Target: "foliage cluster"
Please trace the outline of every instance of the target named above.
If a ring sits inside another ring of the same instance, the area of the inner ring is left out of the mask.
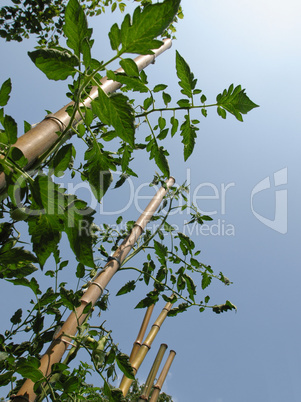
[[[17,376],[34,380],[38,401],[49,395],[50,400],[121,400],[120,392],[109,385],[116,376],[115,364],[129,377],[132,373],[127,356],[120,351],[104,325],[93,325],[87,321],[79,327],[73,345],[64,361],[53,366],[51,375],[46,378],[39,369],[39,359],[45,344],[51,341],[62,324],[67,313],[79,305],[85,287],[101,267],[100,257],[107,259],[129,232],[134,222],[126,222],[122,230],[115,230],[125,218],[119,216],[114,227],[104,223],[101,229],[95,223],[95,212],[88,204],[57,184],[56,180],[68,171],[72,178],[87,181],[99,203],[112,183],[112,171],[120,171],[120,178],[114,188],[120,187],[131,176],[138,177],[131,167],[131,163],[137,152],[143,152],[150,160],[154,160],[161,173],[155,175],[152,185],[164,184],[164,180],[170,176],[166,139],[180,134],[183,147],[184,162],[193,154],[200,119],[207,117],[208,109],[214,107],[223,119],[229,112],[239,120],[257,105],[250,100],[241,86],[232,84],[218,95],[214,103],[207,103],[207,98],[197,86],[197,81],[185,59],[177,51],[175,65],[181,97],[175,102],[162,82],[150,88],[146,74],[126,54],[152,54],[152,50],[160,47],[163,42],[157,38],[171,28],[180,10],[180,0],[166,0],[161,3],[142,1],[131,17],[128,13],[120,26],[113,24],[108,35],[115,56],[107,62],[92,59],[91,50],[94,44],[86,15],[100,14],[109,4],[113,12],[118,5],[122,12],[126,4],[117,1],[70,1],[24,2],[25,11],[18,6],[23,2],[15,0],[16,8],[1,8],[2,36],[9,40],[19,40],[31,33],[40,33],[40,46],[28,54],[36,66],[51,80],[64,80],[72,77],[68,95],[73,102],[68,109],[70,123],[58,136],[57,143],[34,164],[34,174],[29,174],[26,158],[15,145],[17,140],[17,123],[3,111],[10,97],[11,82],[8,78],[0,88],[0,143],[1,149],[0,170],[6,181],[6,192],[1,199],[0,254],[1,278],[15,285],[28,287],[32,292],[31,308],[26,311],[20,307],[11,317],[11,327],[0,335],[0,385],[11,384],[11,393],[16,393],[23,380]],[[174,303],[168,316],[174,316],[196,306],[200,312],[209,307],[216,313],[234,309],[234,305],[228,301],[221,305],[210,304],[210,296],[205,293],[213,278],[228,286],[231,281],[221,273],[215,274],[212,268],[199,260],[200,251],[190,237],[175,230],[169,216],[172,211],[187,209],[191,216],[190,224],[202,224],[212,218],[200,214],[196,207],[187,203],[188,185],[171,188],[158,212],[151,220],[157,224],[154,232],[147,230],[122,265],[120,271],[131,270],[131,279],[120,288],[118,295],[129,293],[142,283],[152,288],[137,304],[136,308],[144,308],[162,300]],[[60,273],[70,265],[60,244],[63,231],[77,260],[78,289],[73,290],[60,280]],[[123,85],[121,92],[106,95],[100,82],[104,75]],[[44,275],[54,283],[46,289],[35,277],[38,265],[43,269],[51,254],[53,258],[52,266],[44,270]],[[54,23],[58,36],[62,31],[66,38],[67,48],[60,47],[56,38],[45,45]],[[28,228],[32,250],[24,249],[19,228],[20,222]],[[72,369],[70,363],[81,349],[85,350],[90,360]],[[104,384],[103,388],[88,385],[86,378],[91,371],[98,373]],[[89,95],[92,87],[97,88],[98,96],[89,108],[82,103]],[[140,268],[129,262],[143,249],[145,258]],[[149,131],[143,142],[136,139],[136,131],[143,124]],[[95,306],[99,312],[107,309],[108,293]],[[115,73],[108,68],[116,59],[125,72]],[[75,143],[85,149],[83,161],[77,161]],[[144,95],[144,101],[135,104],[135,93]],[[27,16],[28,11],[37,16],[39,24]],[[11,19],[17,24],[11,28],[5,23]],[[199,120],[192,116],[192,111],[199,111]],[[24,122],[25,132],[31,129],[30,123]],[[49,10],[49,18],[44,20],[45,10]],[[203,296],[197,293],[199,281]],[[151,116],[156,116],[156,125],[152,124]],[[29,337],[19,342],[21,334]],[[67,141],[73,136],[77,141]],[[157,107],[158,102],[165,106]]]

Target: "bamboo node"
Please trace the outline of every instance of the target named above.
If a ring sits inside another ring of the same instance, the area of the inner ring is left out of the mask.
[[[53,114],[49,114],[45,116],[44,120],[50,119],[56,121],[54,122],[58,123],[59,127],[60,127],[60,131],[62,131],[63,132],[66,127],[66,125],[58,118]]]
[[[94,285],[98,287],[101,291],[101,295],[104,291],[104,289],[99,283],[95,282],[92,282],[90,286]]]
[[[107,262],[109,262],[113,260],[115,260],[118,264],[118,270],[120,269],[121,265],[121,260],[120,262],[119,258],[113,256],[109,256],[107,260]]]

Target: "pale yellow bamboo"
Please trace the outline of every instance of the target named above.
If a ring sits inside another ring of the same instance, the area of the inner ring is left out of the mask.
[[[136,374],[145,357],[151,346],[160,328],[172,306],[172,303],[168,302],[163,309],[155,322],[145,340],[131,363],[135,374]],[[126,396],[133,380],[126,377],[124,377],[121,382],[119,387],[123,393],[124,396]]]
[[[149,220],[160,204],[167,191],[164,187],[161,187],[153,198],[137,221],[131,232],[115,252],[112,259],[108,262],[100,273],[92,282],[84,295],[81,299],[81,305],[73,312],[69,316],[44,355],[41,359],[41,364],[39,368],[45,377],[50,374],[52,365],[60,361],[67,348],[72,340],[72,336],[76,334],[78,326],[82,324],[87,315],[83,313],[85,306],[90,303],[94,306],[110,280],[119,268],[118,260],[122,263],[142,232]],[[26,397],[29,402],[33,402],[36,396],[33,387],[33,382],[27,379],[13,401],[22,402]],[[167,189],[175,183],[172,177],[166,181]]]
[[[176,354],[176,352],[172,350],[171,350],[166,362],[161,372],[157,382],[154,388],[152,395],[150,399],[150,402],[156,402],[158,398],[161,391],[162,387],[174,358]]]
[[[141,346],[143,339],[153,311],[154,307],[154,305],[152,305],[147,308],[147,309],[141,326],[136,340],[133,345],[133,346],[129,359],[131,363]]]
[[[66,111],[67,107],[74,105],[74,102],[71,102],[52,115],[47,115],[43,121],[36,125],[18,139],[14,146],[20,149],[28,161],[27,169],[42,155],[46,152],[58,141],[59,135],[70,123],[70,116]],[[150,64],[153,63],[158,56],[167,49],[171,47],[171,39],[165,39],[163,44],[160,48],[152,50],[155,54],[139,56],[134,59],[137,66],[140,71]],[[121,87],[122,84],[108,79],[105,76],[101,81],[104,92],[108,94],[114,92]],[[90,107],[92,101],[98,97],[98,87],[94,86],[87,98],[83,103],[82,106]],[[6,183],[4,173],[0,173],[0,191],[4,188]],[[81,116],[77,114],[74,121],[74,126],[81,120]],[[125,71],[120,68],[117,72]]]
[[[164,355],[167,348],[167,344],[161,344],[158,352],[153,364],[146,381],[141,395],[139,401],[139,402],[143,402],[143,400],[148,400],[153,384]]]

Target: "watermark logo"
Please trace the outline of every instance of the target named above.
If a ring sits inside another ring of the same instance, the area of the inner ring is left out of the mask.
[[[253,189],[251,193],[251,209],[253,214],[259,221],[273,230],[283,234],[287,234],[287,213],[288,209],[287,194],[287,189],[283,189],[275,190],[275,208],[274,219],[269,219],[261,215],[255,211],[253,203],[254,196],[263,191],[267,190],[271,188],[271,184],[270,177],[266,177],[266,178],[260,181]],[[283,185],[287,185],[287,168],[284,168],[274,173],[274,185],[276,188]]]

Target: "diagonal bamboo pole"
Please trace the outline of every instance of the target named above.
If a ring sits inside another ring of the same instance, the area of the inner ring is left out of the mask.
[[[141,326],[136,340],[133,345],[129,360],[132,362],[134,358],[141,346],[143,341],[144,336],[152,314],[154,307],[154,305],[152,305],[147,308],[147,309]]]
[[[153,364],[146,381],[141,395],[138,402],[148,401],[151,390],[155,379],[159,368],[163,358],[165,352],[167,348],[167,344],[161,344],[158,352]]]
[[[158,398],[162,388],[164,382],[168,372],[176,353],[175,351],[171,350],[166,362],[161,372],[157,382],[155,386],[151,397],[149,401],[152,402],[156,402]]]
[[[74,102],[71,102],[53,114],[47,115],[44,120],[32,128],[18,139],[14,146],[20,149],[28,161],[27,169],[41,156],[51,148],[58,140],[60,135],[70,123],[70,116],[66,111],[67,107],[74,105]],[[170,47],[172,43],[170,39],[165,39],[163,45],[159,48],[153,50],[154,54],[152,55],[141,55],[134,59],[134,60],[137,65],[139,72],[150,64],[155,62],[155,58],[157,57]],[[108,94],[114,92],[120,88],[122,84],[108,79],[105,76],[101,81],[103,91]],[[94,86],[87,98],[83,103],[82,106],[91,107],[91,102],[98,97],[98,87]],[[4,173],[0,173],[0,190],[4,189],[6,184]],[[73,124],[75,126],[81,119],[80,115],[76,114]],[[123,72],[124,70],[120,68],[115,72]]]
[[[151,346],[160,328],[172,306],[172,303],[168,302],[162,310],[157,319],[154,323],[150,331],[142,345],[131,363],[135,374],[136,374],[145,357]],[[126,377],[124,377],[121,382],[119,387],[123,393],[124,396],[126,396],[133,380]]]
[[[145,227],[160,204],[169,187],[174,184],[174,178],[170,177],[166,183],[167,188],[161,187],[146,208],[135,224],[129,235],[118,248],[98,276],[95,277],[84,295],[81,299],[81,305],[72,312],[60,330],[44,355],[41,359],[39,368],[45,377],[50,374],[52,365],[59,362],[77,331],[78,326],[82,324],[88,313],[82,312],[89,302],[93,307],[103,292],[108,283],[117,271],[127,255],[143,231]],[[14,402],[34,401],[36,396],[33,388],[34,384],[31,380],[27,379],[14,399]],[[159,325],[162,319],[156,324]]]

